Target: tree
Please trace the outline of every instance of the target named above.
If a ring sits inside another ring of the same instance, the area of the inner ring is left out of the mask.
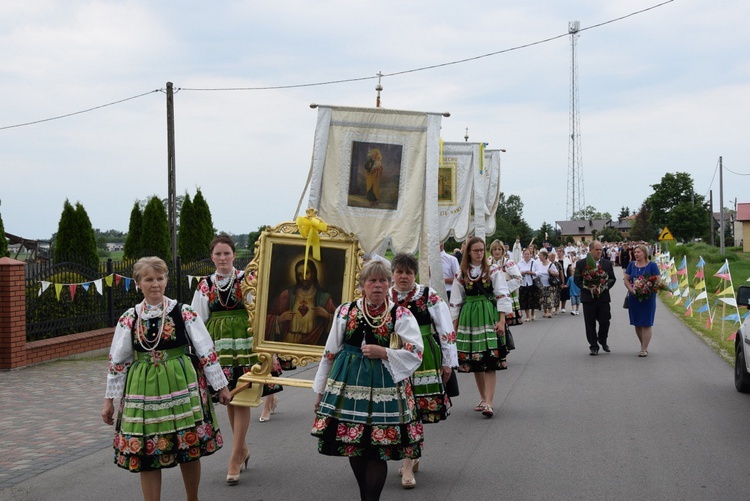
[[[254,257],[255,251],[255,244],[258,239],[263,231],[270,227],[266,225],[261,225],[257,231],[251,232],[249,233],[248,238],[247,248],[249,249],[251,257]]]
[[[612,218],[611,214],[607,212],[602,213],[597,211],[594,207],[590,205],[579,211],[574,212],[572,216],[572,220],[611,220]]]
[[[172,262],[170,233],[166,210],[158,197],[153,196],[149,201],[144,210],[142,224],[141,242],[140,243],[141,252],[160,257],[168,263]]]
[[[655,230],[650,221],[651,212],[646,201],[644,201],[631,227],[629,234],[629,240],[636,241],[653,242],[658,236],[658,232]]]
[[[141,245],[142,223],[143,215],[141,211],[139,201],[136,201],[131,211],[128,233],[124,246],[124,257],[130,259],[136,258],[141,255]]]
[[[619,242],[623,240],[621,233],[617,229],[610,227],[604,227],[600,234],[602,241],[609,242]]]
[[[496,231],[486,239],[489,241],[498,238],[512,247],[517,237],[523,245],[527,245],[533,237],[533,231],[525,221],[522,216],[523,210],[523,203],[518,195],[510,195],[506,201],[504,193],[500,192],[498,206],[495,217],[496,221]]]
[[[0,214],[0,257],[9,257],[8,244],[7,240],[5,236],[3,220]]]
[[[180,215],[180,225],[178,237],[178,253],[184,262],[195,261],[207,255],[209,251],[208,245],[204,247],[200,246],[199,223],[196,217],[194,205],[190,198],[189,194],[185,194]]]
[[[626,206],[622,206],[620,212],[618,216],[618,220],[621,220],[630,216],[630,211],[628,207]]]
[[[74,262],[93,269],[98,269],[98,257],[96,241],[91,223],[83,206],[78,201],[75,209],[66,198],[58,227],[55,240],[55,258],[57,262],[66,261]]]
[[[196,220],[196,246],[199,246],[207,250],[216,233],[212,221],[210,210],[206,201],[201,192],[199,187],[193,200],[193,209]]]
[[[709,212],[703,196],[694,194],[692,177],[687,173],[679,172],[675,174],[668,173],[663,176],[660,183],[651,186],[655,191],[646,199],[650,212],[650,222],[654,228],[662,228],[666,226],[675,237],[683,241],[689,241],[699,237],[708,237],[710,229]]]
[[[553,226],[545,221],[537,232],[536,241],[540,248],[544,241],[548,241],[553,247],[560,246],[560,236]]]

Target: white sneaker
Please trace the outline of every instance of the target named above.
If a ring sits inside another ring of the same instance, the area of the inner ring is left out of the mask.
[[[563,308],[559,311],[562,313],[566,313],[566,309]]]
[[[576,311],[571,311],[570,313],[571,315],[575,315],[577,314]]]

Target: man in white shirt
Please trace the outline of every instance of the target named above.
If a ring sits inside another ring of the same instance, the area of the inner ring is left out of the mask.
[[[448,298],[450,298],[454,278],[459,270],[459,263],[456,257],[445,252],[443,244],[441,242],[440,246],[442,267],[445,286]]]

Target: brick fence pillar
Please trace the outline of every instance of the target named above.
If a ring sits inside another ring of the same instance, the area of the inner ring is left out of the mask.
[[[0,260],[0,371],[20,367],[26,365],[26,316],[25,293],[25,263],[2,256]]]

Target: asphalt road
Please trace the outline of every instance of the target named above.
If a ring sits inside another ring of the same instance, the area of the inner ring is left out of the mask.
[[[732,368],[659,303],[649,357],[638,359],[639,344],[622,305],[625,289],[619,281],[614,292],[610,352],[589,357],[582,316],[560,315],[514,328],[517,349],[509,356],[509,369],[499,373],[494,419],[487,419],[472,410],[478,399],[472,375],[459,375],[461,395],[455,399],[451,417],[444,423],[426,426],[426,443],[415,490],[401,489],[396,463],[389,463],[389,477],[381,499],[440,500],[707,500],[746,499],[750,494],[750,438],[741,426],[750,414],[750,396],[734,391]],[[242,473],[240,484],[232,487],[224,482],[229,447],[202,461],[201,499],[286,500],[358,500],[356,483],[345,459],[320,456],[311,435],[313,395],[311,390],[288,387],[281,393],[277,412],[268,423],[258,423],[259,409],[255,410],[248,439],[252,453],[250,470]],[[139,477],[113,466],[111,447],[99,440],[85,453],[64,454],[45,471],[14,482],[11,474],[0,485],[0,500],[67,500],[140,499]],[[85,386],[88,398],[75,415],[77,430],[102,430],[99,415],[106,361],[81,362],[101,371],[101,383]],[[165,471],[162,500],[185,499],[178,469]],[[32,373],[45,371],[44,365],[0,375],[0,388],[17,380],[29,380]],[[23,412],[24,403],[12,403],[6,393],[1,399],[3,419]],[[313,378],[315,366],[298,369],[292,377]],[[224,410],[219,410],[226,443],[232,439]],[[4,433],[0,433],[1,457],[18,453],[5,447]],[[54,391],[82,391],[62,387]],[[55,406],[54,397],[46,405]]]

